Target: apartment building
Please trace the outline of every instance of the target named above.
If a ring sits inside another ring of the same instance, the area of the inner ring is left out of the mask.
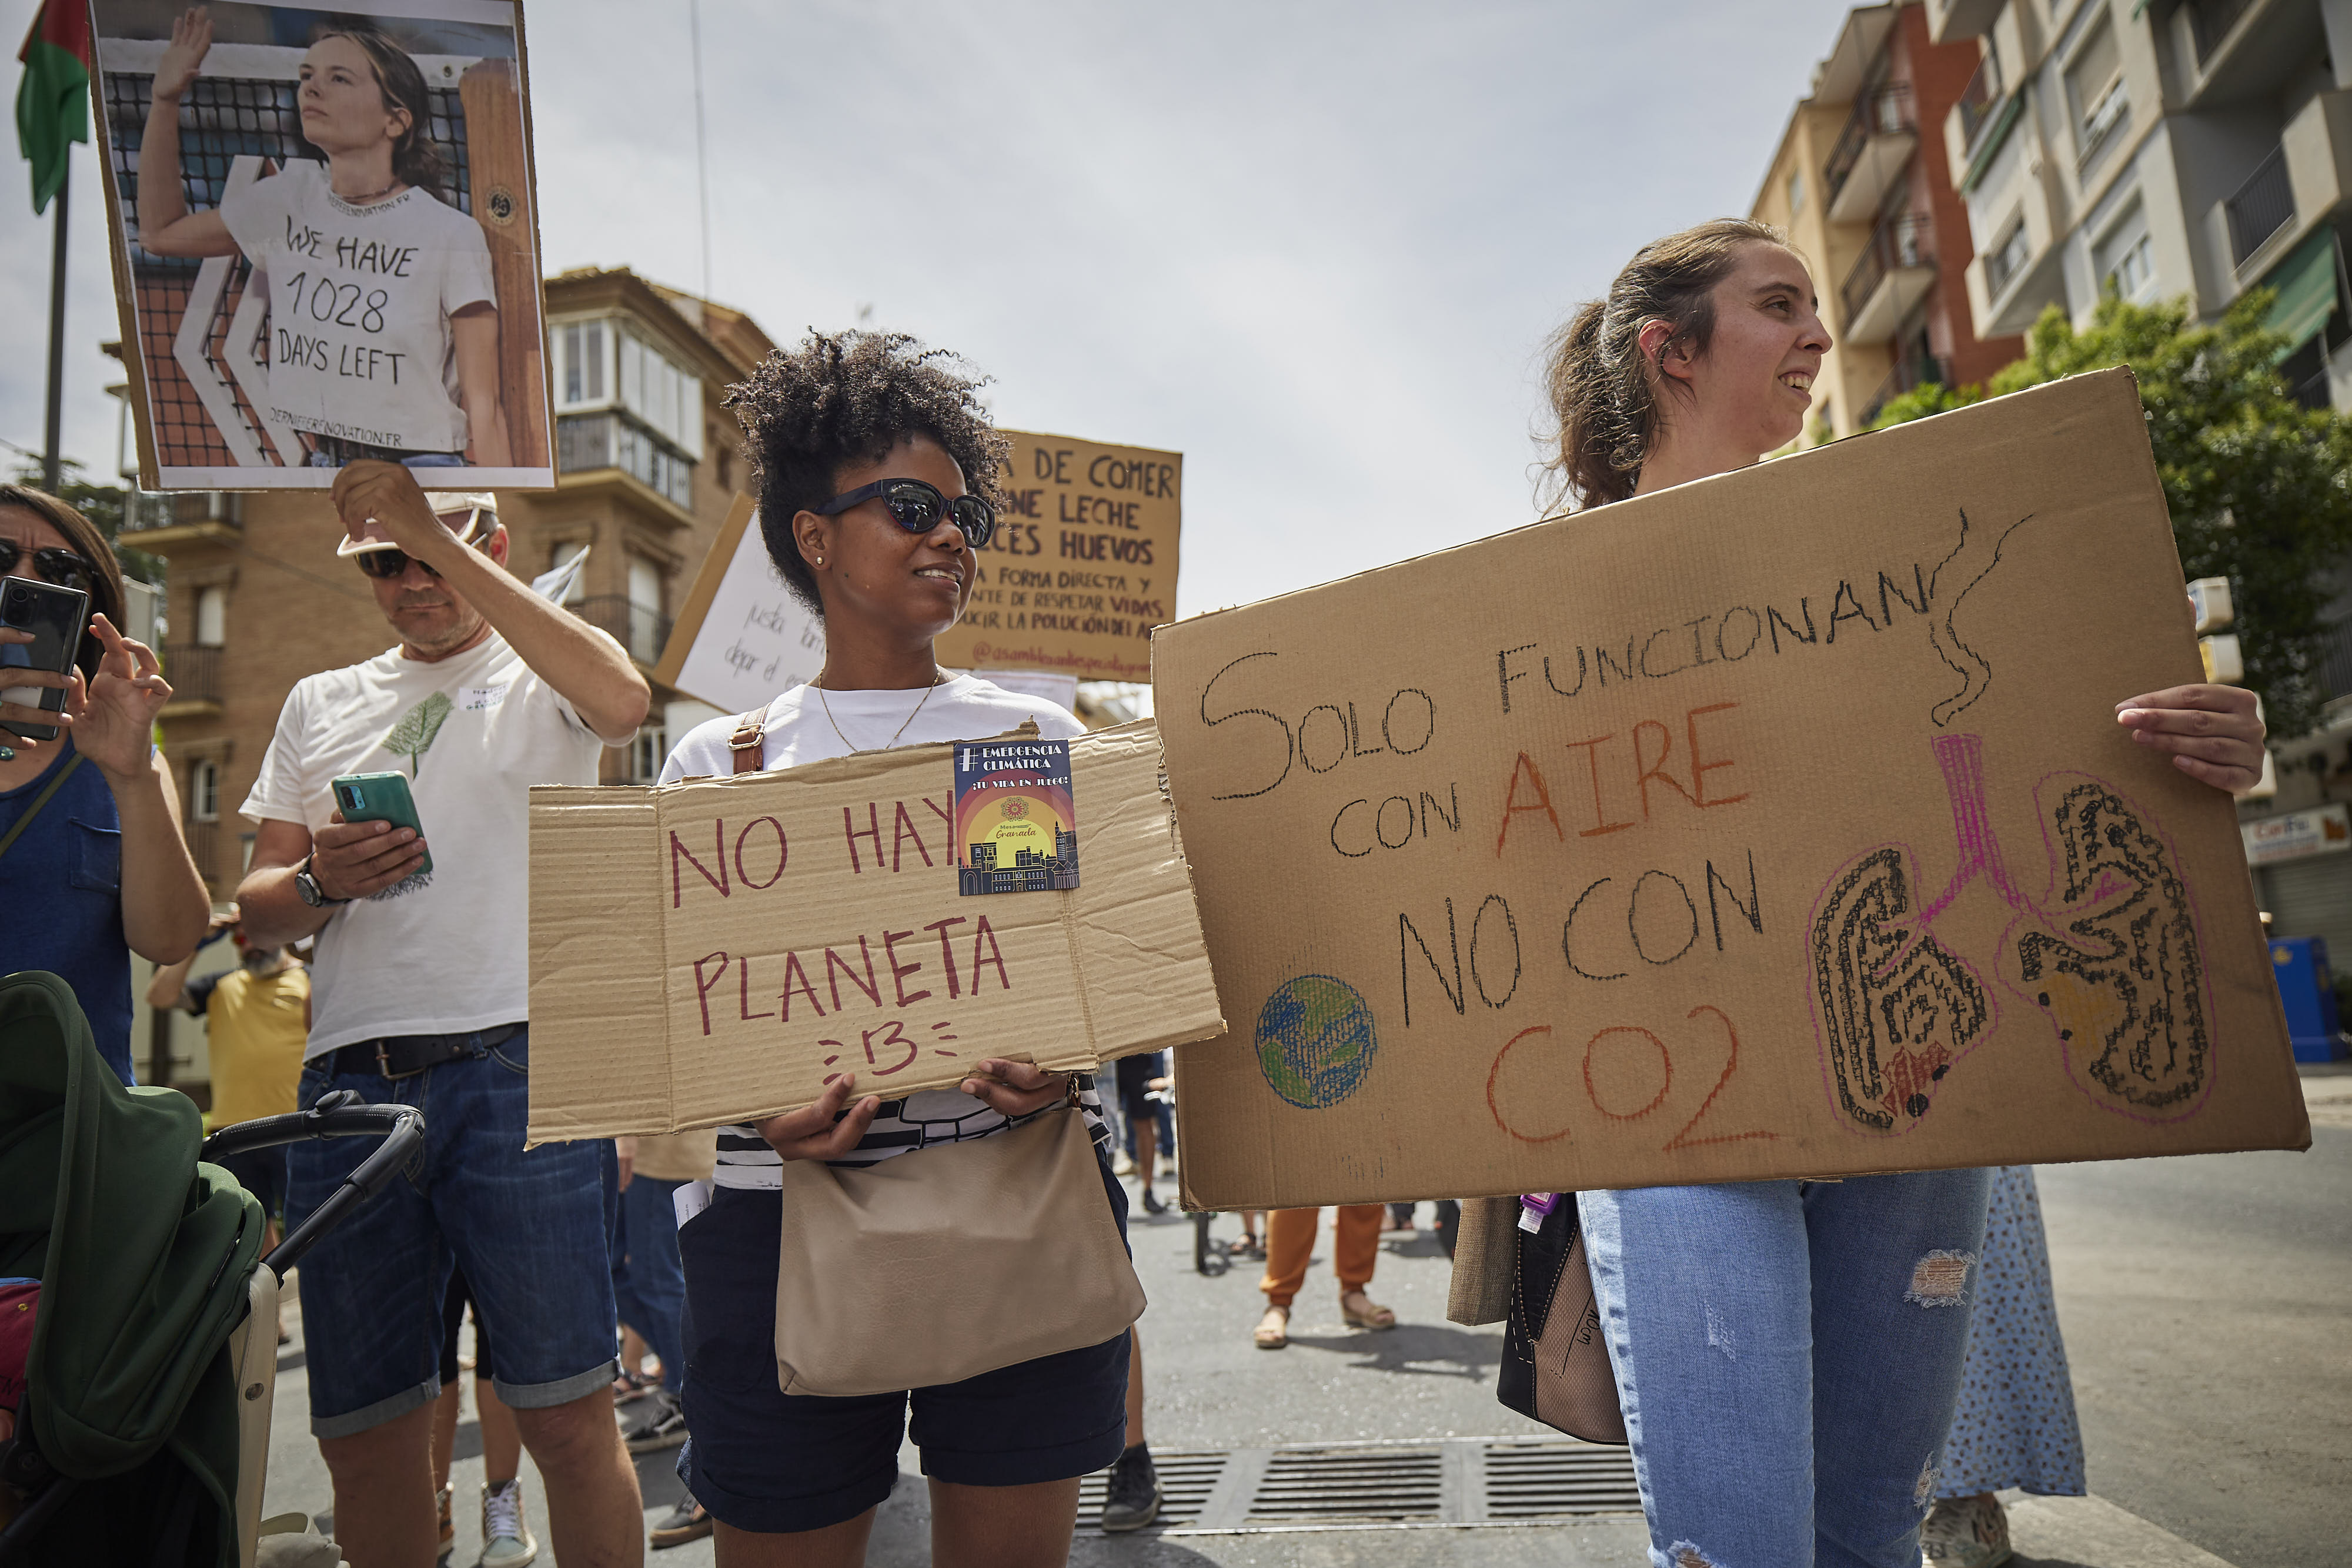
[[[651,283],[624,267],[563,272],[544,284],[559,476],[553,492],[501,492],[500,516],[510,535],[509,570],[528,580],[588,551],[565,603],[617,639],[650,676],[676,611],[745,477],[739,427],[719,400],[773,345],[746,315]],[[288,692],[302,676],[376,655],[394,641],[362,576],[333,550],[341,532],[322,493],[134,495],[127,511],[123,542],[169,558],[164,665],[175,695],[162,715],[163,749],[179,783],[189,845],[215,900],[231,898],[250,856],[254,827],[236,814],[254,781]],[[601,772],[605,782],[650,782],[665,758],[669,737],[717,712],[656,683],[650,719],[633,746],[607,749]],[[153,1079],[198,1088],[207,1077],[200,1027],[161,1018],[133,1042],[143,1081],[153,1060],[169,1059],[172,1071]],[[226,946],[208,950],[203,970],[228,962]]]
[[[1816,386],[1816,414],[1801,442],[1808,444],[1864,430],[1891,398],[1927,382],[1953,386],[1981,382],[2021,350],[2015,331],[1979,338],[1963,280],[1975,256],[1967,213],[1948,174],[1948,121],[1978,69],[1979,53],[1971,42],[1939,43],[1933,37],[1925,5],[1915,0],[1853,9],[1785,128],[1750,214],[1785,229],[1814,273],[1822,318],[1835,341]]]
[[[1976,43],[1982,63],[1944,127],[1950,180],[1961,194],[1977,253],[1966,282],[1977,327],[1991,334],[2021,331],[2053,303],[2082,322],[2110,287],[2130,300],[2190,297],[2200,319],[2217,316],[2251,287],[2278,290],[2269,321],[2290,340],[2280,370],[2306,405],[2352,408],[2352,361],[2339,351],[2347,334],[2342,236],[2352,209],[2352,0],[1925,0],[1931,33],[1939,45]]]

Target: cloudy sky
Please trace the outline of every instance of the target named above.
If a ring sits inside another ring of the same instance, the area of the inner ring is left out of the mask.
[[[1529,521],[1540,340],[1649,236],[1748,205],[1788,111],[1848,8],[1821,0],[1768,8],[1718,0],[1431,5],[1197,0],[1182,5],[704,0],[703,25],[712,211],[711,290],[782,340],[870,319],[958,350],[992,375],[1002,423],[1185,454],[1181,613],[1264,597]],[[531,10],[530,57],[546,265],[621,265],[688,289],[702,279],[690,61],[684,0],[567,0]],[[113,465],[117,368],[95,345],[115,335],[93,152],[76,149],[65,449],[100,471]],[[31,217],[19,162],[0,216],[0,308],[9,324],[0,384],[0,441],[40,446],[50,224]],[[0,38],[23,37],[34,0],[0,0]]]

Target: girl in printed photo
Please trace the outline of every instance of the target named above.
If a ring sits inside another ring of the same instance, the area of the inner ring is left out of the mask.
[[[268,296],[267,423],[300,433],[313,466],[334,467],[365,457],[424,466],[509,466],[510,444],[499,390],[499,314],[489,253],[479,225],[436,194],[445,169],[428,136],[430,105],[424,76],[413,57],[381,33],[360,26],[320,30],[302,58],[296,98],[302,137],[324,161],[298,160],[226,195],[217,208],[190,210],[182,172],[180,111],[213,44],[213,23],[203,5],[179,16],[155,72],[138,165],[138,245],[157,256],[244,256]]]

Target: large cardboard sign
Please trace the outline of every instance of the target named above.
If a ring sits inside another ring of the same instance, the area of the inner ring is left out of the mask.
[[[1013,445],[1004,479],[1008,500],[994,538],[978,555],[974,590],[961,622],[937,641],[938,655],[945,664],[986,669],[1048,671],[1081,680],[1139,681],[1150,678],[1151,631],[1172,617],[1178,569],[1182,457],[1178,454],[1007,431]]]
[[[509,0],[407,0],[383,12],[219,0],[204,8],[157,0],[94,0],[95,95],[105,146],[114,272],[144,487],[245,490],[329,486],[345,462],[377,456],[431,467],[426,482],[440,488],[549,487],[553,483],[521,8]]]
[[[953,747],[945,744],[867,753],[793,769],[654,787],[541,787],[531,790],[531,1141],[664,1132],[732,1123],[808,1104],[839,1071],[856,1071],[860,1090],[890,1096],[954,1084],[986,1056],[1028,1060],[1054,1069],[1090,1069],[1106,1059],[1199,1040],[1223,1030],[1182,848],[1161,782],[1159,738],[1147,720],[1069,742],[1081,884],[1070,890],[961,896],[950,831]]]
[[[2135,744],[2113,718],[2119,699],[2200,678],[2189,607],[2132,379],[2119,371],[2078,379],[1163,630],[1155,642],[1156,706],[1230,1034],[1179,1056],[1187,1197],[1212,1207],[1292,1206],[2306,1145],[2309,1134],[2231,802]]]

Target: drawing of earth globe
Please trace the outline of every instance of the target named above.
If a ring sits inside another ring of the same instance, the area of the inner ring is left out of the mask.
[[[1359,1087],[1378,1046],[1374,1017],[1365,998],[1347,983],[1328,976],[1307,975],[1292,978],[1276,990],[1262,1007],[1255,1031],[1256,1058],[1269,1085],[1285,1101],[1306,1109],[1324,1108],[1344,1100]]]

